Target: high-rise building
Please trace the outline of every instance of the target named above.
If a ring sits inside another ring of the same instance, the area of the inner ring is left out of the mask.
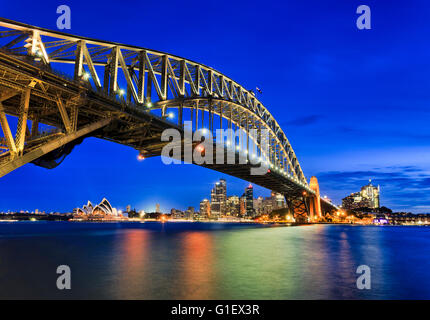
[[[259,197],[253,200],[253,205],[256,215],[260,215],[264,213],[264,198],[260,196]]]
[[[126,212],[130,212],[131,210],[131,205],[127,205],[126,208]]]
[[[226,193],[226,180],[224,179],[220,179],[220,181],[216,183],[214,188],[212,189],[211,194],[211,216],[215,218],[221,217],[222,216],[226,214],[226,202],[227,198]]]
[[[377,187],[372,185],[371,183],[371,179],[369,179],[369,184],[367,185],[362,187],[360,193],[362,197],[367,199],[369,204],[370,209],[371,208],[379,208],[380,206],[380,186],[378,185]]]
[[[272,192],[272,197],[274,204],[274,209],[286,208],[285,198],[282,194],[278,193]]]
[[[193,207],[188,207],[188,208],[185,212],[185,217],[188,219],[193,219],[194,217],[195,212],[195,208]]]
[[[250,217],[254,216],[255,214],[253,204],[253,199],[254,201],[253,194],[253,188],[251,184],[249,184],[249,185],[245,190],[244,196],[245,198],[245,203],[246,215]]]
[[[272,191],[270,197],[266,197],[263,201],[261,213],[265,214],[269,214],[274,210],[284,208],[286,207],[285,197],[282,194],[278,193]]]
[[[156,204],[156,213],[161,213],[160,206],[160,204]]]
[[[180,210],[173,208],[172,208],[170,212],[171,213],[171,217],[174,219],[179,219],[184,218],[184,212]]]
[[[346,209],[354,209],[367,207],[372,209],[380,207],[380,186],[374,186],[371,184],[371,180],[369,180],[369,184],[362,187],[361,191],[353,193],[352,194],[342,199],[342,207]]]
[[[244,195],[243,194],[240,198],[240,208],[239,213],[241,217],[244,217],[246,214],[246,196]]]
[[[238,216],[240,213],[240,201],[238,196],[229,196],[227,199],[227,215],[234,216]]]
[[[209,200],[207,199],[203,199],[200,203],[200,216],[203,218],[209,218],[211,215],[211,205]]]

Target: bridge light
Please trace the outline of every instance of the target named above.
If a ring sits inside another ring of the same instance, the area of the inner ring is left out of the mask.
[[[146,104],[147,107],[150,108],[152,107],[152,104],[149,100]]]
[[[168,114],[168,118],[173,119],[174,118],[174,114],[175,113],[171,112],[169,113]]]
[[[227,146],[231,146],[229,145],[231,144],[229,140],[227,140],[226,143]]]
[[[140,153],[139,153],[137,157],[138,160],[141,161],[145,159],[144,155]]]
[[[118,92],[119,95],[122,96],[126,93],[125,92],[123,89],[119,89]]]
[[[82,77],[84,80],[88,80],[90,78],[90,74],[87,72],[85,72],[82,76]]]
[[[236,146],[236,150],[240,150],[240,146]]]
[[[202,134],[207,134],[208,132],[209,131],[205,128],[202,129]]]

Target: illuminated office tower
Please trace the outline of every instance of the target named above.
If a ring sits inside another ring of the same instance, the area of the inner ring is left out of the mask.
[[[346,209],[352,209],[363,208],[365,207],[374,209],[380,207],[380,186],[373,186],[370,179],[369,184],[362,187],[360,192],[351,193],[350,195],[342,199],[342,207]]]
[[[227,215],[234,216],[238,216],[240,213],[240,201],[238,196],[229,196],[227,199]]]
[[[207,199],[203,199],[200,203],[200,216],[203,218],[209,218],[211,215],[211,205],[209,200]]]
[[[254,213],[253,199],[254,201],[253,194],[253,188],[251,184],[249,184],[249,185],[245,190],[244,196],[245,198],[245,203],[246,215],[250,217],[253,216],[254,216],[255,211]]]
[[[211,194],[211,216],[215,218],[221,217],[222,216],[226,214],[226,206],[227,202],[226,189],[226,180],[224,179],[220,179],[220,181],[216,183],[214,188],[212,189]]]

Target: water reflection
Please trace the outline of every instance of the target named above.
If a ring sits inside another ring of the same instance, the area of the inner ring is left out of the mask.
[[[141,295],[147,286],[147,282],[151,276],[149,271],[150,258],[148,254],[148,243],[151,238],[148,231],[136,229],[138,230],[128,230],[124,233],[120,233],[117,238],[113,265],[118,276],[115,282],[115,293],[120,297],[132,298]]]
[[[213,239],[209,233],[197,232],[185,232],[181,238],[182,246],[183,263],[179,271],[178,276],[182,278],[183,285],[183,289],[180,299],[210,299],[212,296],[213,285],[215,276],[214,263],[214,256]]]
[[[268,226],[197,223],[92,224],[82,223],[33,223],[0,225],[0,298],[121,299],[380,299],[430,299],[430,276],[428,272],[430,265],[430,228],[420,227],[374,227],[319,225],[302,227],[272,227]],[[56,266],[66,264],[72,268],[72,291],[61,292],[55,288]],[[356,268],[362,264],[369,265],[372,273],[372,290],[358,290],[356,286]]]

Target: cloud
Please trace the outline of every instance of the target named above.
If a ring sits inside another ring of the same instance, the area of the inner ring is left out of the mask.
[[[416,166],[389,166],[380,168],[373,168],[372,170],[342,171],[331,171],[318,174],[318,178],[322,190],[326,191],[330,190],[330,194],[336,195],[335,201],[340,202],[343,197],[353,192],[359,191],[362,186],[368,184],[368,179],[372,179],[372,184],[381,186],[381,204],[396,210],[409,210],[413,212],[423,212],[422,209],[430,207],[430,173]]]

